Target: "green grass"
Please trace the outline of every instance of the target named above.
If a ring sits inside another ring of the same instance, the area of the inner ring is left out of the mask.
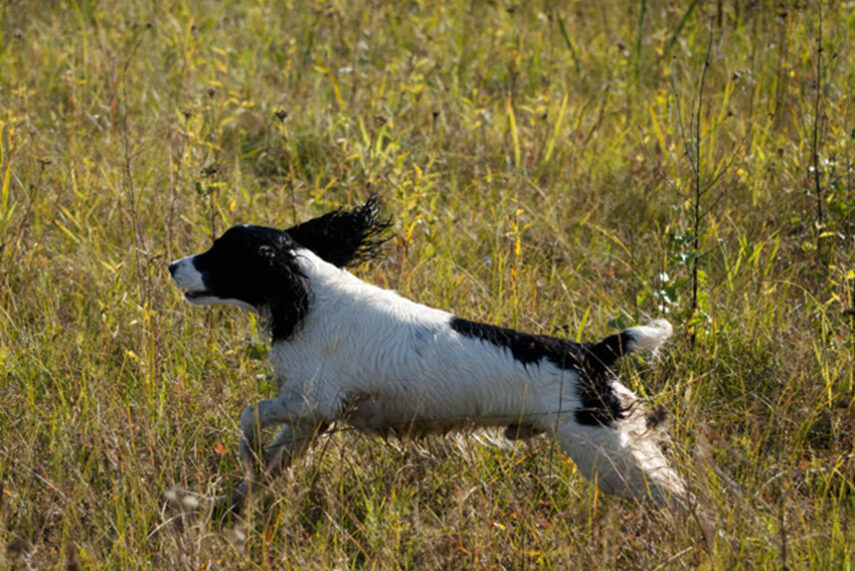
[[[0,6],[0,292],[0,567],[307,568],[742,567],[851,568],[855,546],[855,317],[844,312],[853,306],[855,243],[853,177],[855,60],[851,6],[838,2],[783,7],[777,3],[493,3],[241,2],[11,2]],[[184,303],[165,272],[168,261],[202,248],[233,222],[287,225],[372,193],[379,192],[395,222],[384,257],[355,270],[360,277],[472,319],[589,340],[651,317],[667,315],[678,331],[658,362],[629,361],[625,381],[670,412],[671,454],[718,524],[714,542],[706,545],[695,523],[598,493],[548,441],[510,447],[486,436],[389,443],[343,430],[322,441],[311,458],[290,470],[242,524],[221,526],[205,515],[183,519],[164,506],[163,495],[176,484],[210,497],[239,479],[237,416],[244,405],[271,393],[270,370],[259,355],[260,329],[248,316],[230,309],[195,309]]]

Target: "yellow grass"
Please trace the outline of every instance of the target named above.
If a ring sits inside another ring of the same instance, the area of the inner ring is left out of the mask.
[[[854,22],[848,3],[529,3],[234,2],[12,2],[0,6],[0,380],[0,567],[32,568],[681,568],[850,568],[855,554],[855,410],[853,116]],[[212,237],[240,221],[284,226],[359,199],[377,191],[394,219],[393,236],[380,259],[356,269],[359,277],[469,318],[587,341],[648,318],[666,315],[679,331],[659,362],[628,361],[625,381],[670,412],[671,454],[718,524],[710,544],[695,523],[599,494],[547,440],[511,446],[492,435],[398,443],[340,431],[321,441],[312,457],[291,469],[242,522],[218,523],[206,511],[184,518],[163,501],[176,484],[207,499],[239,480],[237,416],[243,407],[273,391],[261,326],[237,310],[190,308],[168,280],[167,262],[206,247]],[[699,88],[712,25],[713,37],[703,92]]]

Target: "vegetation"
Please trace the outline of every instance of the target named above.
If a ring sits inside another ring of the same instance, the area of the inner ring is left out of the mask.
[[[270,568],[781,567],[850,568],[855,556],[855,198],[853,194],[855,19],[849,2],[532,2],[393,3],[350,1],[35,2],[8,0],[0,8],[0,211],[0,566],[44,568]],[[361,278],[472,319],[589,341],[651,317],[667,316],[679,331],[659,360],[627,362],[624,380],[669,412],[672,456],[717,522],[717,533],[706,543],[695,522],[599,493],[549,441],[513,445],[491,434],[400,443],[365,437],[341,427],[274,487],[244,522],[219,524],[202,505],[199,516],[181,516],[163,501],[175,484],[206,498],[223,492],[242,475],[236,454],[239,410],[273,391],[260,325],[236,309],[191,309],[168,280],[167,262],[204,248],[222,230],[238,221],[285,225],[364,198],[377,191],[395,222],[382,257],[355,270]]]

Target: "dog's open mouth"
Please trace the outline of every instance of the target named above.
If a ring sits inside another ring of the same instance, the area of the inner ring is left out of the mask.
[[[211,293],[206,290],[189,290],[184,292],[184,296],[187,301],[191,301],[197,300],[201,298],[209,297]]]

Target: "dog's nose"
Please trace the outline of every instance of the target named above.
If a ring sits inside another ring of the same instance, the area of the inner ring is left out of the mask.
[[[175,272],[177,268],[177,262],[172,262],[174,263],[169,264],[168,268],[171,275],[174,276]]]

